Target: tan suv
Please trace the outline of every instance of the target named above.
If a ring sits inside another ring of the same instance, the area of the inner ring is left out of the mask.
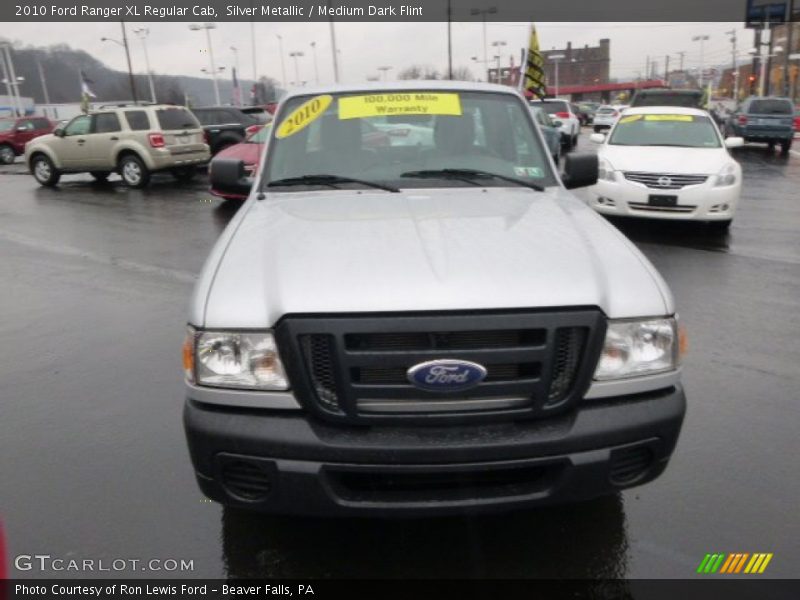
[[[63,173],[89,172],[98,181],[104,181],[111,172],[118,172],[128,187],[141,188],[148,184],[152,172],[169,170],[178,181],[188,181],[195,175],[197,166],[204,164],[210,159],[209,147],[205,142],[202,128],[194,115],[184,107],[169,105],[128,105],[104,106],[89,114],[75,117],[65,127],[57,129],[52,134],[39,137],[27,144],[25,150],[25,159],[33,176],[43,186],[55,186]]]

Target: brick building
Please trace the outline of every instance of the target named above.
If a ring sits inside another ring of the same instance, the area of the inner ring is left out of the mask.
[[[565,57],[559,60],[559,86],[601,84],[608,83],[610,75],[610,40],[605,38],[598,41],[600,45],[591,47],[587,45],[582,48],[573,48],[571,42],[567,42],[567,48],[561,49],[541,50],[545,60],[545,70],[548,84],[552,86],[555,82],[555,61],[547,58],[552,55],[561,55]]]

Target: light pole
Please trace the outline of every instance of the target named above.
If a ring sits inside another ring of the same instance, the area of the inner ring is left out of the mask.
[[[759,81],[759,88],[758,95],[762,97],[765,95],[765,87],[767,75],[766,70],[767,64],[767,60],[775,57],[779,55],[783,52],[783,48],[780,46],[776,46],[772,48],[772,53],[760,54],[757,49],[752,49],[747,52],[750,54],[755,55],[759,55],[760,68]]]
[[[128,68],[129,82],[133,101],[135,105],[138,101],[131,61],[125,26],[124,22],[121,22],[123,38],[122,42],[112,38],[102,37],[100,41],[110,41],[122,47],[125,51]]]
[[[469,13],[473,16],[481,15],[482,19],[483,36],[483,61],[484,67],[487,71],[486,78],[487,82],[489,81],[488,72],[488,66],[489,62],[488,58],[487,35],[486,17],[490,14],[497,14],[497,8],[493,6],[494,7],[488,7],[484,9],[473,8]]]
[[[298,58],[304,56],[304,53],[301,51],[294,51],[289,53],[289,56],[294,59],[295,75],[295,84],[299,86],[300,85],[299,72],[298,62]]]
[[[316,42],[312,41],[310,44],[312,51],[314,68],[315,78],[315,84],[318,85],[319,83],[319,77],[317,60],[316,47]]]
[[[384,82],[387,78],[387,72],[393,68],[392,66],[382,66],[378,67],[378,70],[382,72]]]
[[[210,30],[216,28],[216,24],[207,22],[202,24],[189,24],[189,30],[196,31],[205,30],[207,45],[207,50],[209,54],[210,66],[210,72],[212,76],[216,103],[219,107],[221,103],[217,74],[218,71],[214,63],[213,50],[210,35]]]
[[[234,74],[235,75],[233,79],[235,86],[232,90],[232,98],[235,105],[240,106],[242,105],[240,83],[242,75],[240,70],[238,50],[236,46],[229,46],[234,55],[234,65],[235,69]]]
[[[152,103],[156,103],[156,96],[154,87],[154,83],[150,66],[146,40],[149,35],[149,28],[137,28],[132,31],[141,41],[143,49],[148,79],[151,98]]]
[[[3,63],[4,81],[7,87],[8,93],[12,100],[14,105],[15,116],[22,116],[24,113],[24,107],[19,92],[19,82],[24,81],[24,77],[18,77],[16,75],[11,54],[11,45],[7,43],[0,45],[0,59]]]
[[[552,54],[547,56],[548,59],[554,61],[555,65],[554,66],[555,83],[554,90],[554,96],[558,98],[559,90],[559,62],[566,57],[564,54]]]
[[[282,39],[282,35],[276,34],[279,44],[279,53],[281,62],[282,78],[282,83],[285,89],[287,86],[285,63],[283,48]]]
[[[334,76],[334,82],[339,83],[338,51],[337,51],[335,31],[333,20],[331,18],[330,24],[331,47],[333,64]]]
[[[704,42],[709,40],[709,36],[707,35],[692,36],[692,41],[700,41],[700,61],[699,84],[702,89],[704,85]]]
[[[500,73],[500,55],[502,51],[501,49],[506,46],[506,41],[494,41],[491,45],[495,50],[493,51],[497,53],[493,58],[497,60],[497,64],[495,82],[499,84],[501,80]]]

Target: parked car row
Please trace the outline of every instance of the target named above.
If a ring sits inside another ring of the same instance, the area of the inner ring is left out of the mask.
[[[178,181],[188,181],[194,177],[197,167],[206,164],[214,154],[245,141],[259,132],[272,118],[268,107],[207,107],[191,109],[175,105],[142,103],[107,105],[58,125],[40,117],[0,120],[0,162],[11,163],[19,155],[24,153],[25,161],[36,180],[43,186],[55,186],[62,174],[88,172],[97,180],[104,180],[113,172],[119,173],[125,183],[132,188],[145,188],[154,172],[169,171]]]

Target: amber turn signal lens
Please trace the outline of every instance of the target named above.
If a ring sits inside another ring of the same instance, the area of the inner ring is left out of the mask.
[[[685,326],[681,324],[678,328],[679,354],[679,360],[683,358],[687,354],[688,350],[688,337]]]
[[[182,347],[182,360],[184,373],[187,380],[193,383],[194,379],[194,330],[188,329]]]

